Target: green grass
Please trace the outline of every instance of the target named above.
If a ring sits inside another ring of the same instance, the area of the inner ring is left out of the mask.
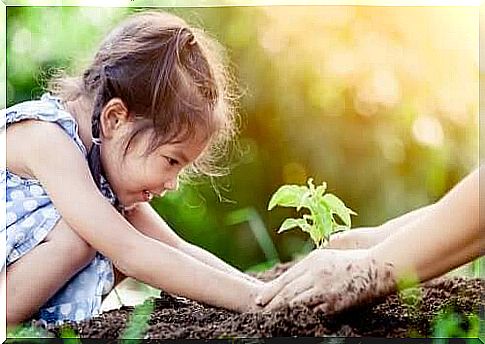
[[[20,342],[24,342],[28,338],[30,343],[39,343],[43,342],[40,338],[48,338],[54,336],[46,330],[28,325],[24,324],[19,325],[11,327],[7,327],[7,331],[6,336],[9,340],[10,343]]]

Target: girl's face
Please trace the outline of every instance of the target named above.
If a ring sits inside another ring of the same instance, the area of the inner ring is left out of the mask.
[[[122,120],[112,127],[107,136],[103,138],[101,149],[101,159],[108,182],[123,206],[129,207],[137,203],[150,201],[153,196],[162,196],[166,191],[178,189],[178,176],[182,169],[196,160],[207,146],[207,141],[196,136],[179,143],[169,143],[161,146],[151,153],[147,155],[145,151],[149,144],[150,132],[142,132],[131,143],[125,155],[125,143],[133,128],[133,122]]]

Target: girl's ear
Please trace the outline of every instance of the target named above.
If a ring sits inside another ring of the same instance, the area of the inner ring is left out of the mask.
[[[100,121],[102,136],[104,138],[111,138],[116,130],[119,130],[122,126],[128,122],[129,118],[129,114],[128,110],[123,101],[119,98],[112,98],[104,107],[101,113],[100,117]]]

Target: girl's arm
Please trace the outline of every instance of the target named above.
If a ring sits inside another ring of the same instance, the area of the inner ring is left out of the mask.
[[[168,292],[211,304],[239,311],[244,311],[255,308],[251,305],[257,289],[256,285],[246,280],[216,269],[168,245],[148,237],[139,232],[114,209],[98,190],[90,174],[86,161],[75,145],[57,125],[38,121],[31,121],[19,128],[23,137],[29,137],[29,144],[17,148],[16,154],[24,156],[26,169],[42,183],[64,220],[88,243],[103,254],[111,259],[117,268],[126,275]]]
[[[219,270],[233,275],[237,277],[246,279],[254,283],[262,283],[261,281],[246,274],[236,269],[209,252],[201,248],[187,242],[175,234],[175,233],[153,208],[147,203],[139,203],[134,209],[129,211],[125,216],[128,221],[139,231],[152,238],[165,243],[189,255],[210,266]]]

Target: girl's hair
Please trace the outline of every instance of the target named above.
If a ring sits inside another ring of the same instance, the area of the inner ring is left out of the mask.
[[[92,124],[93,144],[88,157],[90,169],[95,181],[99,187],[102,172],[99,156],[100,114],[105,104],[111,99],[117,97],[123,101],[131,115],[136,116],[135,128],[126,142],[125,152],[136,137],[142,133],[151,131],[151,142],[146,153],[150,153],[162,144],[177,142],[191,137],[202,132],[209,141],[208,149],[191,166],[191,171],[211,176],[223,175],[227,170],[215,164],[230,145],[236,132],[234,117],[234,101],[232,84],[225,63],[225,56],[220,45],[199,29],[189,27],[185,21],[174,15],[163,12],[141,12],[131,16],[112,31],[103,41],[90,66],[86,69],[81,77],[71,77],[61,75],[51,81],[48,87],[49,91],[66,101],[77,99],[88,105],[92,112]]]

